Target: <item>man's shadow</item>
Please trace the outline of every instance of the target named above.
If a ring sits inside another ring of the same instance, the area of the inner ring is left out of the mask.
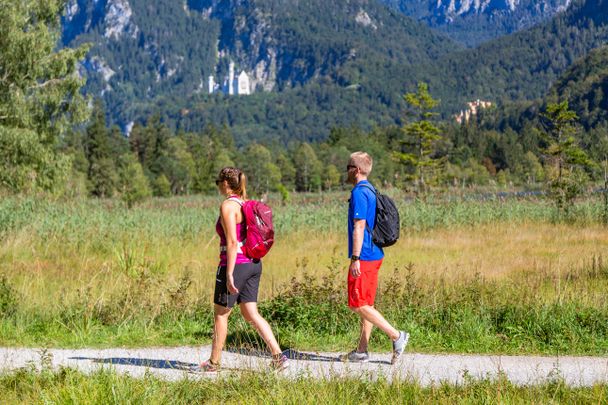
[[[271,358],[271,354],[267,350],[265,344],[258,334],[252,331],[246,330],[238,330],[229,334],[227,337],[226,351],[243,355],[266,358]],[[343,361],[337,356],[332,356],[322,355],[315,353],[303,352],[289,348],[282,352],[288,359],[293,360],[314,361],[319,362],[342,363]],[[381,364],[390,365],[390,361],[372,360],[367,363],[376,364]],[[282,342],[287,346],[293,346],[292,342],[286,341]]]

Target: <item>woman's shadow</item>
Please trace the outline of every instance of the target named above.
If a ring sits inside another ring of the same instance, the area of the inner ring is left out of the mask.
[[[71,357],[68,359],[77,360],[87,360],[96,363],[108,364],[115,365],[136,366],[148,368],[168,369],[175,370],[189,371],[196,367],[197,363],[192,363],[173,360],[149,359],[142,358],[124,357],[96,358],[92,357]]]

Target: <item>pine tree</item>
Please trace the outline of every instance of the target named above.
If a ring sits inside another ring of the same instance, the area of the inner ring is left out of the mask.
[[[90,194],[99,197],[111,197],[115,190],[117,182],[116,169],[112,154],[110,140],[108,131],[106,127],[104,110],[100,101],[96,101],[93,112],[92,120],[85,133],[83,144],[85,155],[88,162],[87,177],[88,187]]]
[[[546,164],[550,169],[547,175],[547,188],[549,195],[554,201],[558,210],[558,216],[569,210],[577,196],[581,194],[587,177],[583,170],[596,165],[579,146],[576,137],[576,129],[575,124],[578,118],[575,112],[569,109],[568,100],[560,103],[548,105],[545,113],[541,113],[544,129],[544,140],[546,144],[544,151]]]
[[[432,182],[436,170],[443,161],[435,156],[437,142],[443,138],[440,133],[440,129],[431,122],[431,118],[437,114],[432,111],[440,102],[431,97],[428,91],[428,85],[420,82],[416,93],[409,93],[405,94],[404,98],[416,120],[406,124],[403,128],[404,138],[402,142],[404,147],[403,150],[395,154],[398,160],[405,165],[413,170],[413,175],[415,187],[418,192],[423,192],[426,190],[428,183]]]

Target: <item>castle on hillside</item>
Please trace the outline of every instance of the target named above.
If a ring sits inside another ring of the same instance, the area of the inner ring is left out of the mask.
[[[462,110],[459,114],[454,115],[455,121],[460,124],[468,122],[472,116],[477,115],[478,111],[482,109],[490,108],[494,104],[488,101],[484,101],[477,99],[479,100],[469,102],[467,103],[468,107],[466,110]]]
[[[249,77],[245,71],[241,71],[239,75],[235,77],[235,66],[232,61],[229,66],[229,74],[224,79],[223,84],[216,83],[213,75],[209,76],[208,81],[208,86],[209,94],[212,94],[221,92],[227,95],[249,95],[252,93],[251,88],[251,83]]]

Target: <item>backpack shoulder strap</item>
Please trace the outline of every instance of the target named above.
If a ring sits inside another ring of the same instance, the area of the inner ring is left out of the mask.
[[[366,184],[361,184],[361,187],[364,187],[370,190],[376,195],[377,195],[377,190],[368,183],[364,183]]]
[[[378,197],[377,190],[368,183],[363,183],[365,184],[361,184],[361,187],[364,187],[372,191],[377,199]],[[369,225],[368,221],[366,221],[366,228],[370,235],[373,235],[373,232]],[[377,207],[376,205],[376,209],[377,211]]]
[[[244,205],[244,201],[236,197],[230,197],[225,200],[227,201],[232,201],[236,202],[243,207]]]

